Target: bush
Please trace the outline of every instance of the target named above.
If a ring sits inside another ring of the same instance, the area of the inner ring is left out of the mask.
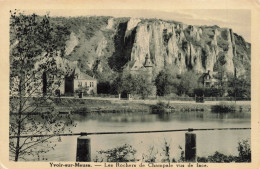
[[[105,162],[103,161],[112,162],[134,162],[142,160],[142,161],[150,163],[157,162],[165,163],[165,162],[169,163],[170,162],[185,162],[185,153],[182,147],[180,145],[179,148],[181,151],[180,157],[177,161],[173,158],[170,157],[170,153],[171,147],[169,143],[165,140],[163,145],[162,147],[162,151],[158,151],[158,149],[153,146],[149,146],[148,153],[144,153],[143,152],[142,159],[137,159],[136,160],[135,155],[137,151],[132,146],[127,144],[111,149],[98,151],[99,156],[98,154],[94,160],[94,162]],[[206,162],[215,163],[220,163],[243,162],[251,162],[251,149],[248,140],[243,140],[239,142],[238,143],[237,151],[238,149],[239,154],[238,156],[230,155],[226,155],[221,153],[217,151],[212,155],[205,157],[197,157],[197,162],[208,163]]]
[[[231,155],[228,156],[216,151],[213,155],[206,157],[199,157],[197,158],[197,162],[212,162],[216,163],[239,162],[251,162],[251,150],[250,146],[248,142],[248,140],[243,140],[238,143],[238,147],[239,156],[235,156]]]
[[[105,151],[103,150],[97,152],[101,155],[105,155],[106,157],[105,161],[110,162],[134,162],[136,161],[135,157],[136,151],[131,145],[127,144],[125,144],[125,145],[117,147],[112,149],[106,150]],[[101,162],[105,159],[103,158],[101,159],[97,157],[94,161],[97,162]]]
[[[233,162],[237,161],[236,159],[237,157],[230,155],[228,156],[216,151],[214,155],[210,156],[209,155],[207,161],[209,162],[222,163]]]
[[[91,112],[90,111],[90,109],[85,107],[80,107],[82,108],[75,108],[77,109],[73,110],[73,113],[78,114],[83,114]]]
[[[221,113],[235,112],[236,110],[236,105],[234,104],[229,104],[222,102],[216,105],[213,105],[211,108],[211,110],[212,112]]]
[[[155,105],[151,105],[152,113],[165,113],[166,111],[167,105],[163,102],[159,101],[161,102],[159,102]]]
[[[244,140],[238,143],[238,147],[237,147],[239,152],[239,156],[238,158],[239,162],[251,162],[251,150],[250,146],[248,142],[248,140]]]

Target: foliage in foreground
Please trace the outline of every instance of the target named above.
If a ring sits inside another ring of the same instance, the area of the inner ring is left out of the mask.
[[[57,65],[55,59],[55,57],[59,55],[63,56],[65,51],[65,43],[68,38],[69,32],[66,26],[59,24],[51,24],[49,15],[41,16],[37,16],[36,14],[26,15],[16,10],[14,11],[10,11],[10,91],[10,115],[9,134],[10,138],[9,143],[9,157],[15,161],[24,160],[32,156],[36,157],[40,158],[40,154],[45,153],[54,148],[55,146],[50,140],[51,136],[41,137],[32,137],[35,135],[42,135],[62,133],[68,129],[68,125],[73,123],[69,117],[65,120],[61,120],[60,116],[53,106],[54,105],[50,98],[55,91],[57,90],[61,83],[60,80],[64,76],[64,72],[57,70]],[[48,75],[52,79],[43,84]],[[48,114],[37,116],[33,114],[41,114],[43,111]],[[20,138],[25,135],[28,136],[25,138]]]
[[[98,151],[99,156],[98,154],[94,160],[94,162],[105,162],[103,161],[112,162],[132,162],[141,161],[149,163],[158,162],[164,163],[173,162],[185,162],[185,161],[184,151],[180,145],[179,148],[182,151],[178,160],[175,159],[170,157],[171,151],[170,144],[165,140],[161,150],[156,149],[154,146],[150,146],[150,147],[147,152],[142,154],[142,159],[136,159],[135,155],[137,151],[132,146],[127,144],[111,149]],[[238,141],[238,145],[237,149],[239,153],[239,155],[238,156],[228,155],[223,154],[217,151],[214,154],[207,157],[198,157],[197,162],[223,163],[238,162],[251,162],[251,149],[248,140],[243,140],[239,142]]]
[[[216,151],[213,155],[207,157],[198,157],[197,161],[200,162],[206,162],[223,163],[240,162],[251,162],[251,149],[247,139],[242,141],[241,140],[238,144],[237,151],[238,149],[239,154],[238,156],[234,156],[230,155],[228,156]]]
[[[125,144],[125,145],[114,148],[111,149],[98,151],[98,155],[99,154],[102,156],[100,157],[95,157],[97,158],[93,160],[96,162],[103,162],[104,160],[108,162],[132,162],[137,161],[134,156],[135,156],[136,152],[136,148],[135,150],[131,145],[127,144]]]

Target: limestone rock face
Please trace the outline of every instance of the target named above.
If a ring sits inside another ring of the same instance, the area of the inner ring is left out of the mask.
[[[66,47],[65,51],[66,55],[69,55],[78,44],[78,39],[73,31],[72,33],[71,31],[70,38],[66,43]]]
[[[99,58],[101,56],[105,53],[103,52],[107,44],[107,40],[104,38],[103,38],[99,41],[96,51],[96,53]]]
[[[114,18],[110,18],[109,20],[108,18],[108,25],[107,23],[106,29],[113,29],[114,25]]]
[[[141,20],[140,19],[132,18],[128,21],[127,26],[127,31],[129,31],[136,27],[139,22],[141,22]]]
[[[245,41],[242,37],[238,35],[228,28],[221,28],[217,26],[198,26],[188,25],[173,21],[166,21],[155,19],[117,18],[109,18],[104,26],[107,29],[94,30],[93,35],[90,39],[86,40],[83,33],[79,34],[72,32],[66,48],[66,54],[73,58],[80,57],[84,59],[84,63],[91,69],[96,68],[103,71],[104,68],[116,71],[127,67],[136,71],[143,69],[146,56],[150,58],[153,65],[153,69],[159,71],[165,68],[166,66],[172,68],[180,73],[187,71],[201,72],[223,70],[227,72],[234,73],[235,67],[238,72],[242,73],[250,67],[251,53],[251,45]],[[79,49],[74,47],[79,46]]]

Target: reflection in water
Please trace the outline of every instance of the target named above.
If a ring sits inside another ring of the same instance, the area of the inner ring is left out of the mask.
[[[251,114],[249,113],[229,113],[221,114],[206,112],[174,112],[176,113],[165,114],[131,113],[95,113],[84,115],[72,115],[72,119],[77,123],[77,127],[72,129],[74,133],[81,132],[100,132],[123,131],[137,131],[160,130],[182,129],[193,128],[242,128],[251,126],[250,122]],[[93,158],[97,155],[97,151],[111,149],[126,144],[132,145],[137,151],[136,158],[141,158],[143,154],[148,152],[149,147],[153,146],[159,150],[161,150],[165,139],[171,144],[171,156],[176,156],[180,155],[179,146],[185,147],[185,132],[172,132],[170,133],[133,134],[111,135],[91,135],[91,155]],[[229,155],[237,155],[237,143],[243,139],[248,139],[250,143],[250,130],[238,130],[236,131],[196,131],[197,137],[197,152],[199,156],[204,156],[211,155],[216,151]],[[62,137],[62,142],[58,142],[54,151],[50,152],[46,155],[49,161],[75,161],[77,141],[77,136],[72,136],[70,137]]]
[[[156,115],[146,114],[148,113],[143,114],[129,113],[97,113],[93,114],[94,113],[85,116],[75,115],[75,120],[79,121],[92,120],[97,120],[102,122],[103,121],[108,122],[106,121],[115,122],[122,122],[126,123],[131,122],[151,122],[156,120]]]
[[[122,122],[126,123],[131,122],[143,122],[164,121],[169,121],[176,120],[185,121],[196,120],[200,120],[227,119],[239,119],[250,119],[252,114],[248,113],[240,113],[242,112],[236,113],[219,113],[203,112],[199,112],[195,111],[197,112],[185,112],[165,113],[159,114],[137,113],[94,113],[83,115],[85,116],[79,115],[73,115],[74,120],[81,122],[83,121],[92,120],[103,121],[108,122],[106,121],[113,122]]]

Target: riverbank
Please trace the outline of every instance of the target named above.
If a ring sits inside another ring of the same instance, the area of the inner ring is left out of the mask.
[[[61,112],[84,113],[88,112],[97,113],[101,112],[106,113],[104,112],[114,113],[135,112],[150,113],[152,107],[160,102],[167,106],[166,108],[171,112],[177,111],[181,112],[192,111],[211,111],[213,105],[214,106],[220,104],[234,105],[236,107],[236,111],[241,111],[245,112],[245,111],[249,112],[251,109],[251,101],[239,101],[235,102],[227,101],[208,101],[204,103],[197,103],[194,101],[182,101],[160,100],[120,100],[117,98],[90,98],[92,97],[84,98],[74,98],[54,98],[55,108]]]

